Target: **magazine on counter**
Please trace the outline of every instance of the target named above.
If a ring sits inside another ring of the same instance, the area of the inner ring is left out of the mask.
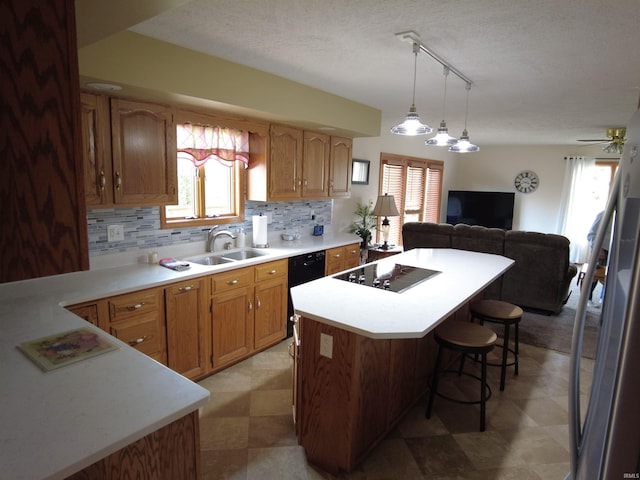
[[[180,271],[187,270],[192,266],[187,262],[178,260],[172,257],[166,257],[168,258],[163,258],[158,261],[160,265],[173,270]]]
[[[88,327],[83,327],[21,343],[17,346],[21,351],[45,372],[52,370],[104,353],[120,348],[100,333]]]

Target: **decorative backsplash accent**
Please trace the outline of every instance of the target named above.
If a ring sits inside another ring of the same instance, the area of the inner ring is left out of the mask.
[[[88,210],[88,235],[90,256],[95,256],[133,251],[147,251],[154,248],[204,240],[208,227],[199,227],[172,229],[160,229],[159,207],[139,207],[137,208],[117,208]],[[233,229],[243,228],[248,235],[252,230],[252,215],[271,215],[272,221],[269,225],[269,231],[283,231],[297,228],[302,232],[307,230],[311,232],[315,224],[331,224],[332,200],[315,200],[313,201],[287,202],[265,202],[245,201],[245,219],[243,223],[225,225],[224,228]],[[107,242],[107,226],[113,224],[124,225],[124,241]],[[314,211],[315,219],[311,219],[311,211]]]

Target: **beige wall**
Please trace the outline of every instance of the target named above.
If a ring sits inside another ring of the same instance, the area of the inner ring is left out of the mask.
[[[371,173],[369,186],[352,185],[352,198],[334,201],[334,228],[343,229],[354,219],[353,211],[357,202],[375,201],[377,195],[380,152],[394,153],[445,161],[445,169],[441,220],[445,221],[446,209],[446,191],[451,190],[474,190],[516,192],[514,210],[514,229],[555,233],[565,171],[564,156],[577,155],[600,157],[609,157],[597,146],[482,146],[478,153],[452,155],[443,148],[425,147],[423,138],[397,136],[384,133],[381,137],[354,139],[353,157],[371,160]],[[521,170],[534,170],[540,178],[540,187],[534,192],[526,195],[515,191],[513,180]]]

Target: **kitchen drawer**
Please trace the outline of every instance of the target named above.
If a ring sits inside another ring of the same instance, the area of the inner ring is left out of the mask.
[[[110,325],[110,333],[117,338],[144,353],[151,356],[162,351],[162,341],[159,330],[158,320],[155,314],[148,314],[130,321]]]
[[[236,288],[249,286],[252,282],[253,267],[246,267],[229,271],[224,273],[214,274],[212,277],[212,287],[214,293],[221,293]]]
[[[287,274],[288,270],[288,262],[289,261],[286,259],[275,261],[255,266],[255,281],[258,282],[265,280],[281,277]]]
[[[120,296],[109,299],[109,314],[111,323],[124,320],[137,316],[157,311],[160,306],[160,301],[158,297],[158,291],[154,290],[149,290]]]

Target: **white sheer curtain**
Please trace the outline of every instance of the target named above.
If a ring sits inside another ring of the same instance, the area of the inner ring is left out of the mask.
[[[594,187],[593,183],[595,164],[595,158],[577,156],[565,157],[566,163],[564,181],[557,227],[558,233],[570,239],[570,261],[578,263],[586,262],[589,254],[589,246],[586,238],[593,221],[601,206],[595,203],[593,196]]]

